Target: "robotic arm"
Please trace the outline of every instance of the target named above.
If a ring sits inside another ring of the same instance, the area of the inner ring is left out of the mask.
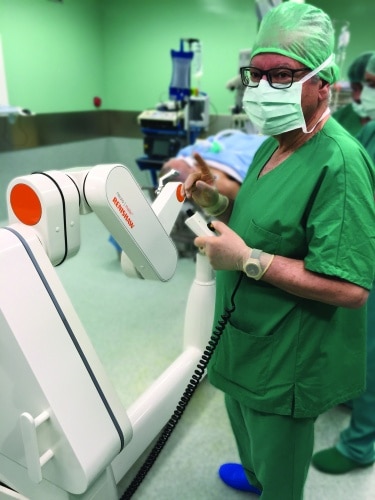
[[[14,179],[8,187],[9,225],[0,229],[0,391],[2,399],[0,434],[0,482],[40,500],[73,498],[77,495],[84,500],[117,499],[118,495],[116,485],[165,424],[200,357],[210,333],[213,311],[214,283],[211,267],[200,261],[193,296],[189,301],[185,329],[192,333],[185,335],[184,350],[178,358],[128,410],[123,407],[54,268],[78,252],[80,244],[79,216],[93,211],[116,239],[141,277],[166,281],[174,275],[178,253],[168,235],[182,206],[181,183],[168,182],[151,206],[127,168],[116,163],[85,169],[42,172]],[[191,311],[202,304],[205,309],[204,319]]]

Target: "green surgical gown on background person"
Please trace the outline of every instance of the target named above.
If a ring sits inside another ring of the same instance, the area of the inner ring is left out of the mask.
[[[301,298],[286,292],[265,282],[248,278],[240,272],[217,271],[215,325],[230,302],[230,298],[241,273],[243,277],[234,299],[235,308],[209,364],[208,370],[209,380],[213,385],[254,410],[296,417],[315,417],[334,405],[357,396],[363,391],[365,382],[365,368],[366,308],[348,309]],[[260,172],[277,147],[276,139],[270,138],[260,147],[236,199],[229,224],[250,246],[274,254],[303,260],[308,270],[347,280],[368,289],[373,285],[375,253],[374,167],[366,152],[358,142],[331,117],[321,130],[275,169],[259,178]]]
[[[355,399],[351,401],[352,409],[350,424],[340,434],[340,438],[336,445],[337,449],[345,456],[360,463],[365,464],[374,462],[375,458],[375,451],[374,447],[375,439],[375,288],[373,287],[367,302],[367,361],[366,388],[365,392]],[[362,128],[357,137],[375,163],[375,121],[371,121]]]
[[[369,154],[375,165],[375,120],[374,120],[363,126],[359,133],[357,134],[357,138],[365,148]]]
[[[336,110],[332,116],[350,133],[355,137],[361,129],[363,125],[359,116],[353,109],[352,102]]]

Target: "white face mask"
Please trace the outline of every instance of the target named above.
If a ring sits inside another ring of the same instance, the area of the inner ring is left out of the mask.
[[[333,54],[317,68],[309,73],[299,81],[293,83],[290,88],[282,89],[276,89],[270,86],[267,80],[261,79],[258,86],[254,88],[250,87],[246,87],[243,99],[243,107],[250,120],[262,134],[273,136],[297,129],[302,128],[304,133],[308,133],[312,132],[321,120],[330,113],[329,109],[326,110],[311,130],[307,130],[306,124],[301,105],[302,85],[316,74],[329,65],[333,59]]]
[[[352,103],[352,107],[354,111],[359,117],[364,118],[368,116],[366,111],[364,109],[362,103],[360,103],[353,101]]]
[[[370,120],[375,120],[375,88],[370,87],[366,85],[365,85],[361,93],[360,100],[361,98],[361,104],[366,116],[367,116],[372,119]]]

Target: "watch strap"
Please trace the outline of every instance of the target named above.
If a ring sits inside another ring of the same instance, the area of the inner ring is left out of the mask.
[[[252,248],[252,250],[250,254],[250,258],[257,259],[259,260],[260,258],[260,256],[262,252],[263,251],[255,248]]]

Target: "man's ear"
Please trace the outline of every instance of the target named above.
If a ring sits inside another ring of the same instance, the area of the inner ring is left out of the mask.
[[[329,98],[331,86],[328,82],[324,80],[320,80],[320,86],[319,93],[322,100],[325,100]]]

